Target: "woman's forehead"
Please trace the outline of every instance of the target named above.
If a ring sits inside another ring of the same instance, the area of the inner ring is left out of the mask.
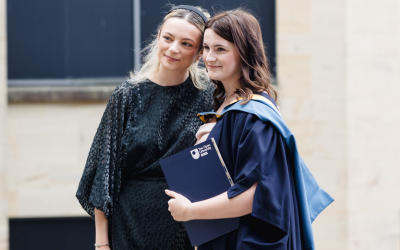
[[[208,29],[206,29],[204,36],[204,44],[205,42],[208,46],[212,46],[219,45],[230,46],[234,44],[230,42],[220,36],[210,28]]]
[[[190,38],[196,40],[200,40],[202,35],[200,31],[197,27],[186,20],[178,18],[168,18],[164,23],[161,28],[161,33],[168,33],[178,38]]]

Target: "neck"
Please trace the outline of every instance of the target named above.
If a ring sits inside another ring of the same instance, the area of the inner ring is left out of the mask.
[[[166,69],[160,64],[159,70],[153,75],[151,80],[156,83],[162,86],[171,86],[178,85],[184,82],[189,76],[189,72],[187,69],[182,71],[173,71]]]
[[[235,92],[237,88],[240,88],[240,81],[239,83],[240,77],[239,79],[233,80],[229,80],[222,82],[223,85],[225,90],[226,96],[226,97],[230,96]]]

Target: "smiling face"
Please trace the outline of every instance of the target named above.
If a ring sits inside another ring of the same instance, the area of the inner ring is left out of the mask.
[[[201,45],[201,40],[202,34],[198,28],[184,19],[174,18],[169,18],[163,24],[158,36],[158,58],[161,66],[164,70],[177,71],[186,71],[191,65],[199,54],[199,49]]]
[[[236,46],[232,43],[224,39],[216,33],[210,28],[205,30],[204,38],[203,47],[204,45],[203,54],[203,59],[207,68],[209,77],[210,79],[228,83],[232,82],[236,82],[241,76],[241,59],[238,52]]]

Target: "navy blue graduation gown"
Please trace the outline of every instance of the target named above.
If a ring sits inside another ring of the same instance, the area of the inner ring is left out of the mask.
[[[197,250],[212,250],[233,249],[248,250],[252,249],[279,250],[297,250],[302,249],[299,208],[295,189],[294,168],[293,157],[281,135],[270,122],[261,121],[256,115],[232,109],[219,119],[208,137],[209,139],[213,137],[216,141],[229,172],[235,183],[227,192],[229,198],[233,198],[246,190],[257,182],[257,186],[254,197],[253,206],[251,214],[241,217],[238,229],[199,246]],[[263,96],[271,98],[263,94]]]

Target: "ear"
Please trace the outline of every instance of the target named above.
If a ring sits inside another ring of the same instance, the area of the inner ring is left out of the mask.
[[[200,60],[203,55],[203,50],[202,48],[198,55],[196,59],[199,60]]]

